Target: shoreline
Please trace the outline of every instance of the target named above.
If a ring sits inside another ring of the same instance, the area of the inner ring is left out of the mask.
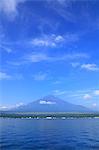
[[[79,119],[81,118],[88,119],[86,118],[90,119],[94,119],[92,118],[96,119],[99,119],[99,113],[75,113],[71,112],[73,113],[62,112],[64,113],[60,112],[62,113],[56,112],[57,113],[53,112],[52,113],[50,112],[51,113],[45,112],[1,112],[0,114],[0,118],[13,118],[18,119],[16,118],[25,119],[45,119],[49,120],[60,119],[64,120],[67,119]]]

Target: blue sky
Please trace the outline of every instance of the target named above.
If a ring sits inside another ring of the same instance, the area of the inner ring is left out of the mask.
[[[97,0],[41,0],[0,0],[0,51],[1,55],[0,62],[0,87],[1,91],[0,98],[0,108],[4,109],[2,108],[17,106],[28,103],[46,95],[52,94],[72,103],[77,104],[83,105],[92,109],[99,110],[99,1]]]

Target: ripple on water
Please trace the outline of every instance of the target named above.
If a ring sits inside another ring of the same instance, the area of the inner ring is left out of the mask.
[[[37,120],[33,119],[29,120],[23,119],[0,119],[0,127],[2,130],[0,133],[0,140],[1,150],[99,150],[99,120],[94,119],[88,120],[84,120],[80,119],[76,120]]]

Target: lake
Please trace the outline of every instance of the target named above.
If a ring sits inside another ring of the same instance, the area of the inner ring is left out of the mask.
[[[51,120],[43,119],[15,119],[5,118],[7,119],[0,118],[0,150],[99,150],[99,119],[73,119],[64,119],[66,120],[58,119]]]

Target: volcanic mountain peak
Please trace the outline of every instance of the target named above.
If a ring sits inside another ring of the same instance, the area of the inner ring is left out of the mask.
[[[88,112],[89,110],[89,109],[83,106],[76,105],[65,101],[58,98],[52,95],[47,95],[49,96],[46,96],[37,100],[27,104],[28,105],[21,106],[15,109],[15,111],[26,111],[30,112],[28,111],[33,112]]]
[[[44,105],[52,105],[55,104],[53,105],[57,104],[55,105],[62,104],[66,103],[66,102],[52,95],[47,95],[49,96],[46,96],[34,102],[36,103]]]

